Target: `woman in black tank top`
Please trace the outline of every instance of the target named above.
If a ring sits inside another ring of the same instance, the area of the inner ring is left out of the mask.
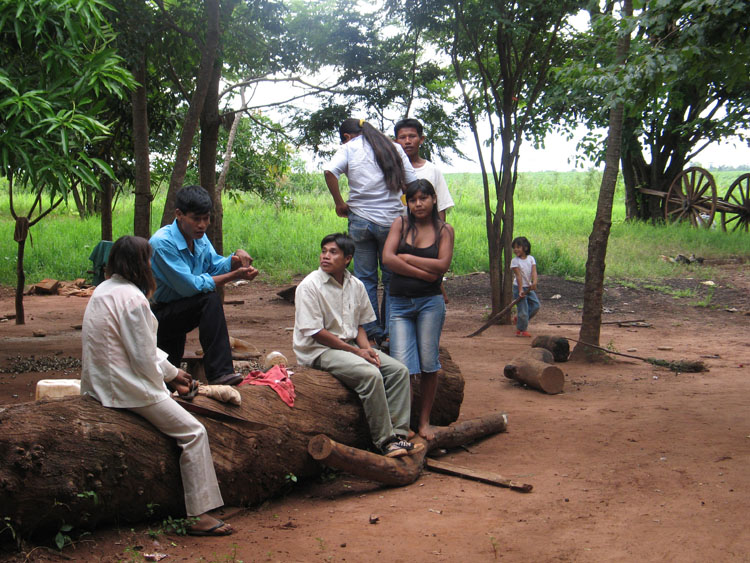
[[[389,307],[390,355],[405,364],[413,377],[421,374],[420,392],[422,397],[418,432],[424,439],[434,438],[434,431],[430,425],[430,414],[437,386],[437,372],[440,368],[438,346],[445,315],[445,303],[441,290],[442,276],[449,268],[452,259],[454,235],[452,227],[439,219],[434,188],[429,181],[421,179],[410,184],[406,192],[408,211],[406,216],[397,218],[392,225],[383,250],[383,262],[392,272],[389,295]]]

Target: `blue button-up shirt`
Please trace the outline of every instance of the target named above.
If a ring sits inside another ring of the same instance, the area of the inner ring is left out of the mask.
[[[193,241],[194,245],[193,252],[189,250],[188,245],[175,220],[172,224],[162,227],[149,239],[153,250],[151,261],[152,271],[157,284],[157,288],[152,298],[155,303],[171,302],[186,297],[216,290],[212,276],[224,274],[231,270],[231,256],[225,257],[218,255],[206,235]]]

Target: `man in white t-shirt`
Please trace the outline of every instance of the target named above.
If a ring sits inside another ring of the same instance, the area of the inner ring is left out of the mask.
[[[447,209],[453,207],[454,203],[449,192],[444,176],[433,163],[421,157],[419,153],[420,148],[425,139],[421,122],[412,118],[407,118],[396,123],[394,130],[396,141],[403,149],[410,161],[418,178],[428,180],[434,187],[437,197],[438,210],[440,218],[445,221]]]

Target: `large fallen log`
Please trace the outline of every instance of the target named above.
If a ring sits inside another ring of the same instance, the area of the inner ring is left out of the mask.
[[[56,533],[64,524],[87,530],[102,524],[135,522],[146,518],[185,514],[178,462],[179,451],[174,441],[155,430],[148,422],[129,411],[105,408],[91,398],[74,397],[0,408],[0,517],[8,516],[15,532],[25,537]],[[242,405],[232,411],[237,417],[268,424],[266,428],[225,417],[221,419],[197,416],[207,428],[216,470],[225,504],[237,506],[252,506],[289,488],[289,474],[302,478],[319,474],[322,466],[307,454],[307,444],[313,436],[323,433],[343,444],[363,449],[372,445],[359,398],[328,374],[298,367],[293,377],[297,395],[294,408],[285,405],[269,386],[241,386]],[[446,426],[457,419],[463,396],[463,377],[447,352],[441,349],[442,370],[431,423]],[[10,541],[10,534],[0,534],[0,542]]]

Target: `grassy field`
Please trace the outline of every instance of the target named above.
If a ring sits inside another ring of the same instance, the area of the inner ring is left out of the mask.
[[[243,195],[238,201],[228,197],[225,203],[224,230],[225,249],[245,248],[253,255],[266,280],[282,282],[316,268],[319,241],[327,233],[346,230],[347,222],[334,214],[332,202],[320,175],[300,175],[291,177],[288,191],[292,204],[282,207],[267,203],[252,195]],[[593,221],[601,174],[597,171],[563,172],[522,173],[517,184],[515,200],[515,236],[523,235],[530,239],[540,273],[576,278],[583,278],[589,234]],[[656,226],[625,223],[622,186],[617,191],[607,262],[607,280],[655,280],[672,277],[711,277],[710,268],[677,265],[660,259],[661,255],[692,254],[708,258],[739,256],[750,257],[750,234],[724,234],[720,228],[705,230],[679,226]],[[84,277],[91,264],[87,257],[100,238],[99,217],[79,220],[71,201],[71,208],[62,207],[30,230],[33,242],[27,241],[25,267],[28,284],[44,278],[69,279]],[[452,272],[457,275],[487,270],[488,262],[481,177],[477,174],[448,175],[448,183],[456,205],[447,218],[457,231]],[[7,198],[0,199],[0,285],[15,284],[16,244],[13,240],[14,223],[10,217]],[[132,232],[132,199],[120,198],[114,213],[114,233],[116,237]],[[720,196],[740,172],[720,172],[715,174]],[[22,196],[16,198],[16,211],[29,209],[30,199]],[[157,219],[162,215],[163,199],[154,201],[153,214]]]

